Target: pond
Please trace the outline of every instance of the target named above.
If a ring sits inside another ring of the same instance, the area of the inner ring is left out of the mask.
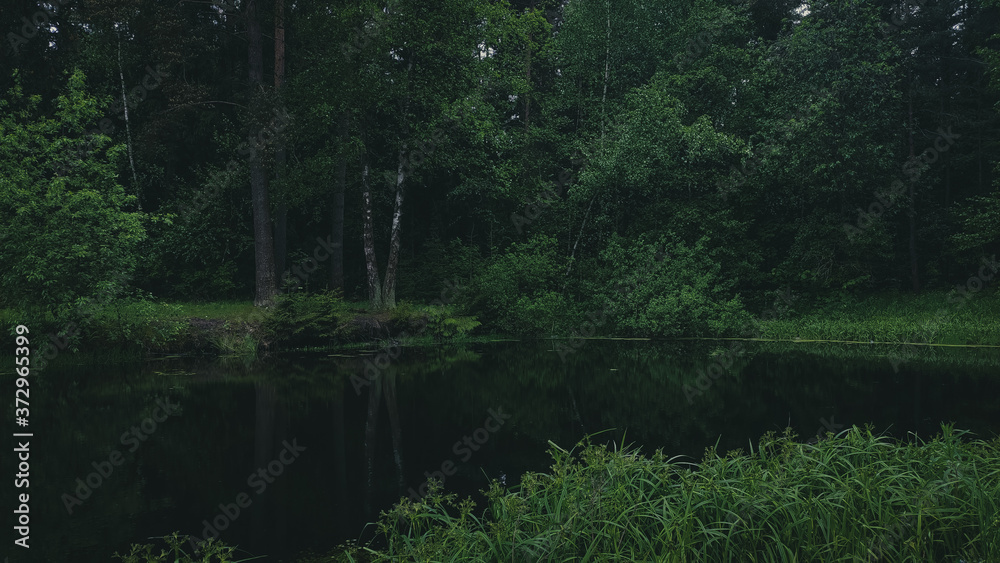
[[[632,445],[700,461],[706,447],[717,445],[719,452],[755,447],[762,434],[791,427],[803,439],[860,424],[902,439],[933,437],[944,420],[988,440],[1000,433],[1000,382],[995,351],[930,351],[893,369],[887,350],[790,345],[743,344],[737,353],[724,353],[732,344],[713,342],[592,341],[568,347],[558,342],[501,342],[466,346],[393,349],[353,353],[289,353],[250,363],[229,359],[166,358],[123,367],[56,366],[39,375],[32,385],[31,557],[13,561],[108,561],[114,551],[175,531],[200,537],[218,533],[223,541],[277,562],[307,550],[323,553],[347,539],[370,539],[374,530],[364,527],[402,496],[420,497],[429,476],[443,477],[446,491],[472,496],[494,478],[514,487],[523,472],[548,470],[550,441],[568,450],[588,434],[596,442]],[[8,456],[4,456],[5,475],[15,473]]]

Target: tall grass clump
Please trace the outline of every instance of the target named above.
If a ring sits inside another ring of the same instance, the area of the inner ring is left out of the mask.
[[[489,561],[798,561],[975,562],[1000,560],[1000,438],[991,442],[962,440],[967,433],[943,425],[941,434],[928,442],[899,443],[856,427],[812,445],[795,442],[793,434],[763,436],[757,448],[721,456],[711,447],[698,465],[666,457],[659,451],[647,458],[634,449],[615,450],[582,442],[573,453],[551,444],[553,463],[550,473],[525,473],[518,489],[510,492],[494,482],[486,493],[488,509],[479,516],[471,499],[455,503],[455,497],[436,490],[419,503],[404,499],[383,516],[379,526],[387,548],[367,554],[379,560]]]

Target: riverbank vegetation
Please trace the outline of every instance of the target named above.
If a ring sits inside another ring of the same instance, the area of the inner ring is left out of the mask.
[[[0,310],[0,323],[29,325],[42,334],[52,335],[60,350],[113,350],[117,355],[145,357],[151,354],[200,353],[254,357],[272,351],[297,349],[332,350],[376,346],[390,340],[406,345],[447,342],[462,343],[500,338],[573,340],[577,338],[686,338],[699,321],[693,306],[691,315],[680,321],[668,314],[637,316],[605,294],[596,294],[591,307],[556,302],[551,309],[536,307],[526,312],[514,308],[499,316],[487,314],[485,323],[472,313],[482,298],[475,292],[453,304],[417,304],[402,300],[392,311],[373,311],[366,302],[349,302],[330,292],[292,293],[278,297],[275,307],[261,310],[249,302],[166,303],[147,298],[116,299],[105,304],[83,305],[50,315],[42,311]],[[1000,299],[992,289],[963,300],[958,292],[926,292],[918,296],[901,293],[874,295],[861,299],[847,297],[820,299],[801,297],[785,301],[780,293],[764,310],[753,313],[735,305],[719,317],[705,312],[699,339],[742,339],[810,344],[817,354],[841,349],[840,354],[883,353],[886,346],[910,345],[907,353],[912,355],[917,347],[1000,347]],[[665,329],[673,321],[679,330]],[[601,299],[609,300],[599,309]]]
[[[789,431],[780,436],[769,433],[743,451],[723,453],[709,449],[698,463],[654,453],[647,456],[633,449],[581,443],[571,452],[551,443],[553,463],[549,472],[524,474],[518,487],[509,489],[494,481],[486,493],[485,511],[469,499],[460,500],[435,488],[421,501],[403,499],[383,516],[378,524],[380,548],[352,545],[326,556],[312,556],[299,561],[562,561],[566,560],[667,561],[828,561],[851,560],[907,562],[992,561],[1000,556],[1000,440],[984,442],[944,424],[939,435],[927,441],[897,442],[856,426],[814,443],[800,443]],[[147,561],[133,556],[124,561]]]
[[[376,560],[505,561],[513,560],[732,561],[842,560],[909,561],[991,561],[1000,555],[1000,442],[963,441],[963,432],[944,426],[939,436],[927,442],[895,443],[856,427],[813,445],[797,443],[792,435],[767,435],[747,451],[725,455],[709,450],[698,465],[656,454],[647,457],[634,450],[587,446],[571,453],[552,444],[553,465],[550,472],[525,474],[518,489],[510,492],[495,482],[487,494],[488,507],[484,515],[469,501],[456,502],[453,495],[434,494],[418,504],[405,500],[384,515],[379,527],[388,542],[385,551],[369,554]]]

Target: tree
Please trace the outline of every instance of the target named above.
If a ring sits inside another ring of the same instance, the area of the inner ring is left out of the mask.
[[[39,96],[24,96],[16,71],[14,75],[15,85],[0,102],[0,197],[0,221],[5,227],[0,244],[0,259],[5,265],[0,281],[0,300],[6,306],[42,307],[56,313],[60,307],[109,289],[122,289],[120,281],[131,276],[137,264],[136,246],[146,237],[142,214],[134,210],[137,202],[117,181],[117,170],[125,149],[123,145],[111,145],[108,136],[100,135],[89,141],[82,136],[86,128],[101,115],[101,103],[86,92],[84,73],[77,71],[68,76],[64,93],[55,98],[55,118],[42,116]],[[79,144],[91,141],[93,149],[84,160],[77,157]]]
[[[272,305],[277,291],[272,232],[266,171],[260,154],[250,157],[250,178],[252,198],[256,289],[254,303],[256,307],[268,307]],[[248,40],[248,63],[249,79],[251,100],[260,100],[262,96],[263,61],[262,54],[262,38],[256,0],[247,0],[246,16]]]

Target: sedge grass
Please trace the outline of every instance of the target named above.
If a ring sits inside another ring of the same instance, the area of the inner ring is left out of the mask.
[[[550,452],[554,461],[549,473],[525,473],[517,490],[509,491],[494,482],[486,493],[489,508],[479,516],[471,499],[455,503],[455,497],[436,490],[418,503],[403,498],[379,523],[385,550],[355,549],[343,554],[345,559],[456,561],[887,561],[1000,561],[1000,440],[969,442],[967,433],[944,426],[941,434],[928,442],[899,443],[856,427],[812,445],[795,442],[793,434],[763,436],[758,447],[721,456],[711,448],[697,465],[658,452],[647,458],[632,450],[582,444],[573,453],[552,445]]]

